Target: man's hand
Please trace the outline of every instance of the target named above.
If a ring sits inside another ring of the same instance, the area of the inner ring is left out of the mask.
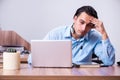
[[[94,28],[102,34],[102,39],[105,40],[109,37],[108,36],[106,32],[104,27],[103,22],[95,18],[94,17],[91,21],[91,23],[95,24],[94,25]]]

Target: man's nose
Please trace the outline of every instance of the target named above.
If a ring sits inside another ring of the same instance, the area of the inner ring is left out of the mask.
[[[85,31],[86,27],[86,25],[83,25],[81,28],[82,31]]]

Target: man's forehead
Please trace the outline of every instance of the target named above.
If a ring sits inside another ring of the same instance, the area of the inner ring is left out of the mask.
[[[89,15],[84,12],[82,12],[81,15],[78,16],[78,18],[82,21],[84,21],[88,23],[92,21],[92,20],[95,18]]]

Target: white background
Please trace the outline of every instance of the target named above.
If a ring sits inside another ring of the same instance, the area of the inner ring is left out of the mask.
[[[120,37],[119,39],[120,31],[119,29],[120,25],[120,0],[0,0],[0,28],[3,30],[13,30],[16,32],[25,39],[30,42],[30,40],[35,39],[42,39],[47,33],[47,32],[56,27],[64,25],[68,25],[72,24],[73,20],[73,16],[76,10],[80,7],[84,5],[90,5],[94,7],[98,13],[99,19],[103,21],[107,32],[112,43],[115,48],[116,52],[116,62],[119,61],[120,61],[120,43],[119,45]]]

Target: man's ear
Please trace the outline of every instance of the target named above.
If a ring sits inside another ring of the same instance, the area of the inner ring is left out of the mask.
[[[74,23],[77,19],[77,16],[74,16],[73,21],[74,19]]]

